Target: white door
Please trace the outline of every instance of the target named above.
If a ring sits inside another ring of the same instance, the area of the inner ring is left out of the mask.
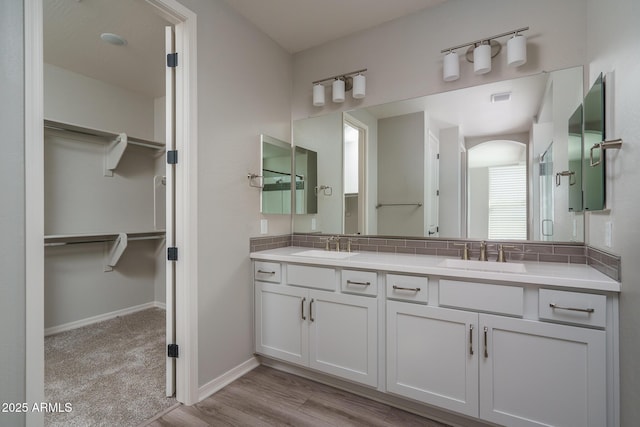
[[[319,291],[309,291],[310,305],[309,315],[310,329],[309,333],[310,347],[309,366],[315,369],[373,387],[377,386],[377,298],[332,293]]]
[[[166,133],[165,138],[167,151],[175,150],[175,67],[166,67],[166,77],[165,94],[166,98],[165,109],[165,121]],[[176,343],[175,278],[175,261],[166,261],[166,341],[167,345]],[[166,247],[175,247],[175,165],[167,164],[166,169],[166,241]],[[170,397],[176,393],[176,358],[166,357],[166,395]],[[165,50],[167,54],[175,52],[175,45],[173,28],[168,25],[165,29]]]
[[[478,417],[478,344],[477,321],[478,317],[476,313],[391,301],[387,301],[387,390],[393,393],[471,416]]]
[[[303,288],[290,287],[262,282],[255,282],[255,328],[256,352],[285,361],[301,365],[307,366],[309,358],[308,347],[308,320],[310,316],[308,290]]]
[[[607,412],[605,331],[481,314],[479,320],[481,340],[480,383],[481,391],[480,418],[502,425],[515,426],[581,426],[588,427],[605,426]]]

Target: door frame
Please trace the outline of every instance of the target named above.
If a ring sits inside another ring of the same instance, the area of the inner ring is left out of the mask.
[[[174,25],[176,34],[176,50],[179,54],[180,64],[176,71],[176,149],[180,151],[180,162],[176,168],[176,243],[180,250],[180,260],[176,264],[176,282],[180,284],[176,293],[176,327],[177,343],[181,347],[180,356],[176,362],[176,397],[179,402],[190,405],[198,402],[197,297],[197,148],[198,144],[197,77],[197,15],[176,0],[146,0]],[[25,192],[26,318],[25,338],[26,364],[25,393],[26,402],[44,402],[44,134],[43,130],[44,110],[43,63],[43,0],[24,0],[25,68],[24,80],[25,88]],[[44,420],[43,413],[27,412],[26,424],[32,426],[43,426]]]

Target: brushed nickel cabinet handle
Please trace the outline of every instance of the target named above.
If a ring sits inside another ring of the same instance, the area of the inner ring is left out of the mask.
[[[369,282],[363,282],[347,280],[347,284],[361,285],[364,286],[370,286],[371,283]]]
[[[579,308],[569,307],[559,306],[553,303],[550,303],[549,306],[553,309],[564,310],[589,313],[594,313],[596,309],[590,308]]]
[[[418,287],[414,288],[401,287],[396,285],[393,285],[393,289],[396,290],[403,290],[407,291],[420,292],[421,290],[422,289]]]
[[[304,296],[301,301],[301,314],[302,320],[306,320],[306,318],[304,314],[304,304],[306,300],[306,299]]]
[[[313,314],[312,309],[314,301],[314,299],[311,299],[309,306],[309,317],[311,322],[314,322]]]
[[[474,327],[473,324],[470,324],[469,329],[469,354],[472,355],[474,354],[473,349],[473,331]]]
[[[259,273],[273,275],[277,273],[274,271],[267,271],[259,269],[257,272]]]
[[[484,357],[487,358],[488,358],[488,342],[487,338],[488,332],[488,327],[485,326],[484,329]]]

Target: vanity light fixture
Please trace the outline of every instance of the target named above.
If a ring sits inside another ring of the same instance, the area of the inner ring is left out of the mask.
[[[526,63],[527,59],[526,55],[526,37],[519,33],[529,29],[528,26],[471,42],[462,44],[442,50],[441,53],[445,53],[443,64],[443,80],[447,82],[454,81],[460,77],[458,55],[455,51],[461,48],[468,47],[466,54],[466,59],[474,64],[474,74],[481,75],[490,72],[492,67],[492,59],[500,53],[502,45],[494,39],[511,35],[513,36],[507,43],[507,65],[517,67]]]
[[[319,80],[313,82],[313,106],[320,107],[325,105],[325,84],[332,80],[332,98],[333,102],[338,103],[344,102],[346,98],[345,93],[352,90],[352,95],[354,99],[360,99],[365,97],[366,93],[366,78],[363,74],[368,69],[363,69]]]

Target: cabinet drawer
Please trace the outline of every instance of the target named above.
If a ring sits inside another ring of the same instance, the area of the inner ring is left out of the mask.
[[[336,280],[335,271],[333,268],[309,266],[292,264],[287,264],[287,283],[290,285],[301,286],[318,289],[334,291],[336,290]]]
[[[522,316],[524,309],[524,291],[522,287],[516,286],[510,286],[481,283],[454,281],[448,280],[440,280],[439,291],[439,305],[446,306],[470,309],[476,311],[483,311],[518,316]]]
[[[281,283],[281,264],[276,262],[254,261],[254,278],[261,281]]]
[[[425,303],[428,301],[428,278],[426,277],[413,276],[394,274],[386,274],[386,294],[387,298]]]
[[[587,325],[597,327],[605,327],[606,323],[606,296],[593,294],[564,291],[545,289],[540,289],[539,294],[539,318],[553,321]]]
[[[342,292],[366,295],[377,296],[377,272],[350,270],[343,270],[341,276],[341,288]]]

